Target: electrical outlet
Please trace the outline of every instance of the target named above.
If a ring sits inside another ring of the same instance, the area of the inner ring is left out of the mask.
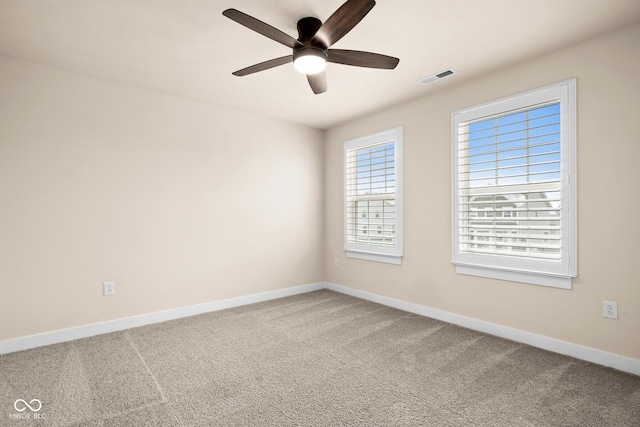
[[[618,303],[613,301],[608,301],[604,300],[603,303],[603,317],[608,318],[614,319],[618,319]]]
[[[104,282],[103,285],[103,295],[106,296],[112,295],[115,294],[115,282],[111,281],[107,282]]]
[[[339,260],[336,256],[336,258],[334,258],[334,267],[337,267],[335,268],[339,267]]]

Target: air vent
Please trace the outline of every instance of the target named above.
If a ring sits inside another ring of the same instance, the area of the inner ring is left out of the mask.
[[[426,85],[446,77],[456,73],[455,69],[449,68],[434,74],[426,77],[419,80],[419,83]]]

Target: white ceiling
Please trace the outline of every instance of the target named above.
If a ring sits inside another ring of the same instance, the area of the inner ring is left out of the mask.
[[[324,129],[384,107],[409,100],[480,75],[640,21],[640,0],[379,0],[371,12],[348,34],[332,47],[368,51],[399,57],[401,61],[395,70],[377,70],[328,64],[328,93],[313,95],[304,76],[296,72],[289,64],[244,77],[232,76],[234,70],[291,53],[288,48],[240,25],[221,14],[226,8],[236,8],[297,38],[296,23],[300,17],[313,16],[325,21],[345,0],[0,0],[0,53],[6,55],[87,75],[195,99],[309,126]],[[428,86],[419,85],[416,80],[449,67],[456,69],[459,73]]]

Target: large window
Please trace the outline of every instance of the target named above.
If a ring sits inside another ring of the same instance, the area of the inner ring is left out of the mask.
[[[459,273],[565,288],[571,288],[571,278],[576,276],[575,121],[575,80],[573,79],[453,113],[453,261]]]
[[[398,264],[401,264],[402,254],[402,179],[401,167],[402,163],[402,128],[399,127],[346,142],[344,149],[345,179],[345,205],[344,224],[345,250],[348,257]]]

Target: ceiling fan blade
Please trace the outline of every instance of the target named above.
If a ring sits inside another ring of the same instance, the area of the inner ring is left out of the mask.
[[[307,77],[309,83],[312,89],[315,94],[319,94],[323,93],[327,91],[327,82],[326,71],[322,71],[322,72],[314,74],[308,74]]]
[[[334,44],[345,35],[363,19],[366,15],[376,4],[375,0],[347,0],[344,4],[329,17],[316,33],[312,40],[313,43],[320,44],[326,48]]]
[[[302,43],[285,33],[261,21],[235,9],[228,9],[223,12],[223,15],[252,30],[280,43],[291,48],[302,47]]]
[[[266,70],[272,68],[289,63],[293,61],[293,55],[289,55],[283,57],[277,58],[253,65],[237,71],[236,71],[231,74],[238,76],[243,76]]]
[[[375,53],[351,50],[329,49],[328,52],[328,61],[341,64],[355,66],[371,68],[388,69],[393,69],[399,64],[399,59],[394,57]]]

